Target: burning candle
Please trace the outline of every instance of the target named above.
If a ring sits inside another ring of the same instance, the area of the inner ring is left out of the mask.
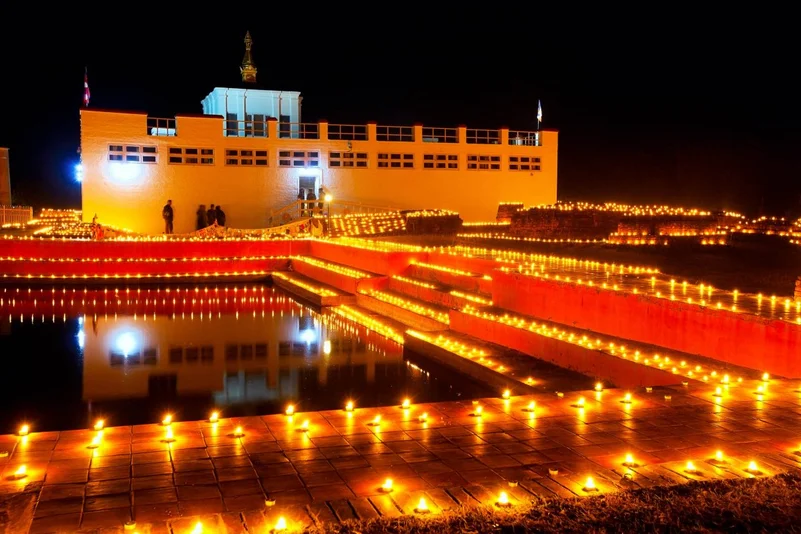
[[[420,415],[418,419],[421,422],[426,422],[428,417],[428,413],[424,413]]]
[[[592,477],[587,477],[583,489],[588,492],[597,490],[597,488]]]
[[[410,407],[410,400],[407,398],[403,400],[402,404],[402,408],[406,410],[408,410]]]
[[[602,392],[603,390],[603,384],[600,382],[599,382],[595,384],[595,388],[594,388],[596,392]]]
[[[307,432],[309,429],[309,422],[308,420],[304,420],[304,421],[300,427],[299,426],[298,431],[303,432]]]
[[[524,409],[524,411],[533,413],[534,411],[535,413],[536,406],[536,402],[534,401],[532,401],[528,403],[528,404]]]
[[[274,531],[279,532],[287,530],[287,523],[284,517],[282,515],[276,522],[276,523],[273,529]]]
[[[286,415],[291,417],[292,416],[293,416],[295,412],[295,408],[294,405],[290,404],[289,404],[286,409],[285,412]]]
[[[418,513],[428,513],[429,511],[427,504],[424,498],[422,497],[421,497],[415,510]]]
[[[351,412],[352,412],[354,408],[354,404],[353,401],[348,401],[346,405],[346,411]]]
[[[92,440],[88,446],[88,448],[93,449],[95,449],[99,447],[101,443],[102,437],[102,432],[99,431],[98,433]]]
[[[508,506],[511,504],[508,497],[507,493],[502,491],[503,492],[500,492],[498,500],[496,504],[503,507]]]
[[[747,469],[748,472],[754,474],[758,474],[759,470],[757,465],[755,461],[750,461],[748,466]]]
[[[171,425],[172,421],[172,415],[170,414],[166,414],[162,421],[162,425],[167,426]]]
[[[692,461],[688,461],[686,465],[685,471],[689,473],[696,473],[697,471],[696,467]]]
[[[621,401],[622,403],[627,404],[631,404],[632,402],[632,397],[631,393],[626,393]]]
[[[209,422],[213,423],[217,423],[219,419],[219,412],[215,411],[214,411],[210,414],[209,418]]]
[[[506,400],[510,399],[511,395],[511,393],[509,389],[507,389],[503,391],[502,395],[503,399],[507,399]]]
[[[235,428],[234,433],[234,437],[241,437],[245,435],[241,426],[239,426]]]
[[[719,463],[724,463],[725,459],[722,451],[721,450],[717,450],[715,454],[715,461]]]
[[[27,436],[29,433],[29,425],[27,424],[23,424],[18,431],[18,435],[21,436]]]
[[[624,465],[627,466],[632,467],[636,465],[633,455],[631,453],[627,453],[625,457]]]
[[[25,465],[21,465],[14,473],[14,478],[17,479],[22,479],[26,477],[27,477],[27,472],[26,467]]]
[[[94,430],[100,431],[104,429],[104,423],[105,423],[103,419],[98,419],[100,420],[97,420],[94,426]]]
[[[171,427],[167,427],[164,438],[162,441],[166,443],[170,443],[175,441],[175,439]]]
[[[393,482],[391,478],[387,478],[381,487],[381,491],[388,493],[392,491],[393,487]]]
[[[380,415],[376,415],[373,420],[369,423],[372,426],[379,426],[381,422],[381,417]]]

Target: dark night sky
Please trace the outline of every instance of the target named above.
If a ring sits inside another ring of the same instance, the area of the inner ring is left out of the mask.
[[[12,186],[18,201],[38,205],[79,206],[79,189],[71,178],[78,144],[78,110],[81,103],[84,64],[88,66],[93,107],[148,111],[153,116],[200,112],[200,101],[212,88],[236,81],[245,29],[252,33],[260,83],[271,88],[302,91],[304,122],[324,118],[332,122],[355,123],[458,125],[528,129],[535,125],[537,98],[543,101],[544,127],[560,129],[559,199],[676,204],[757,212],[760,208],[777,213],[801,209],[801,128],[801,85],[798,81],[796,31],[777,27],[789,14],[765,13],[769,26],[756,14],[709,13],[707,17],[671,4],[672,12],[591,12],[576,22],[573,15],[538,12],[532,3],[527,14],[501,15],[490,6],[474,12],[467,3],[443,13],[406,6],[402,11],[387,3],[359,16],[359,5],[339,5],[339,13],[321,13],[310,20],[311,4],[294,4],[294,14],[271,8],[262,15],[209,15],[212,21],[201,23],[205,9],[197,8],[174,21],[101,12],[51,14],[47,21],[13,6],[7,14],[0,40],[3,68],[3,101],[11,108],[0,122],[0,146],[11,147]]]

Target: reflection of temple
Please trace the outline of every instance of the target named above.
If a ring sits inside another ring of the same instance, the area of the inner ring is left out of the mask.
[[[352,325],[337,324],[337,319],[292,310],[274,314],[270,312],[220,315],[211,317],[189,316],[105,317],[87,318],[80,336],[84,345],[84,400],[96,401],[161,395],[168,396],[213,393],[216,403],[222,404],[296,397],[312,378],[320,385],[339,378],[338,374],[347,370],[349,381],[372,383],[387,364],[398,367],[402,364],[402,347],[381,338],[380,348],[371,343],[379,339],[364,332],[343,334],[344,328],[353,329]]]

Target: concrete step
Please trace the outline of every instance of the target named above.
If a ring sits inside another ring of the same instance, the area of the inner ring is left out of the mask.
[[[415,261],[401,274],[409,278],[437,284],[468,293],[492,295],[492,280],[490,276],[467,271],[438,264]]]
[[[762,375],[758,371],[728,365],[718,361],[593,332],[556,323],[491,309],[466,308],[462,310],[451,310],[449,324],[452,331],[470,335],[482,340],[502,345],[532,356],[624,388],[647,386],[670,386],[685,383],[725,385],[724,377],[728,376],[729,387],[738,388],[740,377],[745,381],[757,379]]]
[[[274,285],[318,307],[333,306],[356,303],[356,299],[355,295],[338,290],[334,287],[319,283],[319,282],[296,272],[274,272],[271,276]]]
[[[291,269],[295,272],[322,283],[348,293],[356,294],[360,288],[374,288],[384,278],[379,275],[337,263],[306,256],[296,256],[291,259]]]
[[[450,288],[441,284],[434,283],[399,275],[394,275],[388,279],[387,289],[427,303],[453,309],[457,309],[469,305],[477,307],[492,305],[491,296],[473,293]]]
[[[409,327],[426,332],[447,329],[449,320],[448,309],[441,306],[432,305],[422,301],[392,291],[376,289],[364,289],[357,294],[357,301],[358,305],[371,311],[395,320]]]

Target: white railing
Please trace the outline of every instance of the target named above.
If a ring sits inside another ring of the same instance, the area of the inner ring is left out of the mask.
[[[269,122],[265,120],[226,120],[224,122],[224,134],[228,137],[259,137],[263,138],[269,136]]]
[[[33,218],[32,213],[32,207],[8,206],[0,206],[0,226],[8,224],[11,225],[22,224],[26,224]]]
[[[319,125],[316,123],[278,123],[278,137],[286,139],[319,139]]]
[[[167,118],[147,117],[147,135],[154,136],[176,136],[176,118]]]
[[[536,131],[522,131],[510,130],[509,132],[508,145],[529,146],[541,146],[540,133]]]

